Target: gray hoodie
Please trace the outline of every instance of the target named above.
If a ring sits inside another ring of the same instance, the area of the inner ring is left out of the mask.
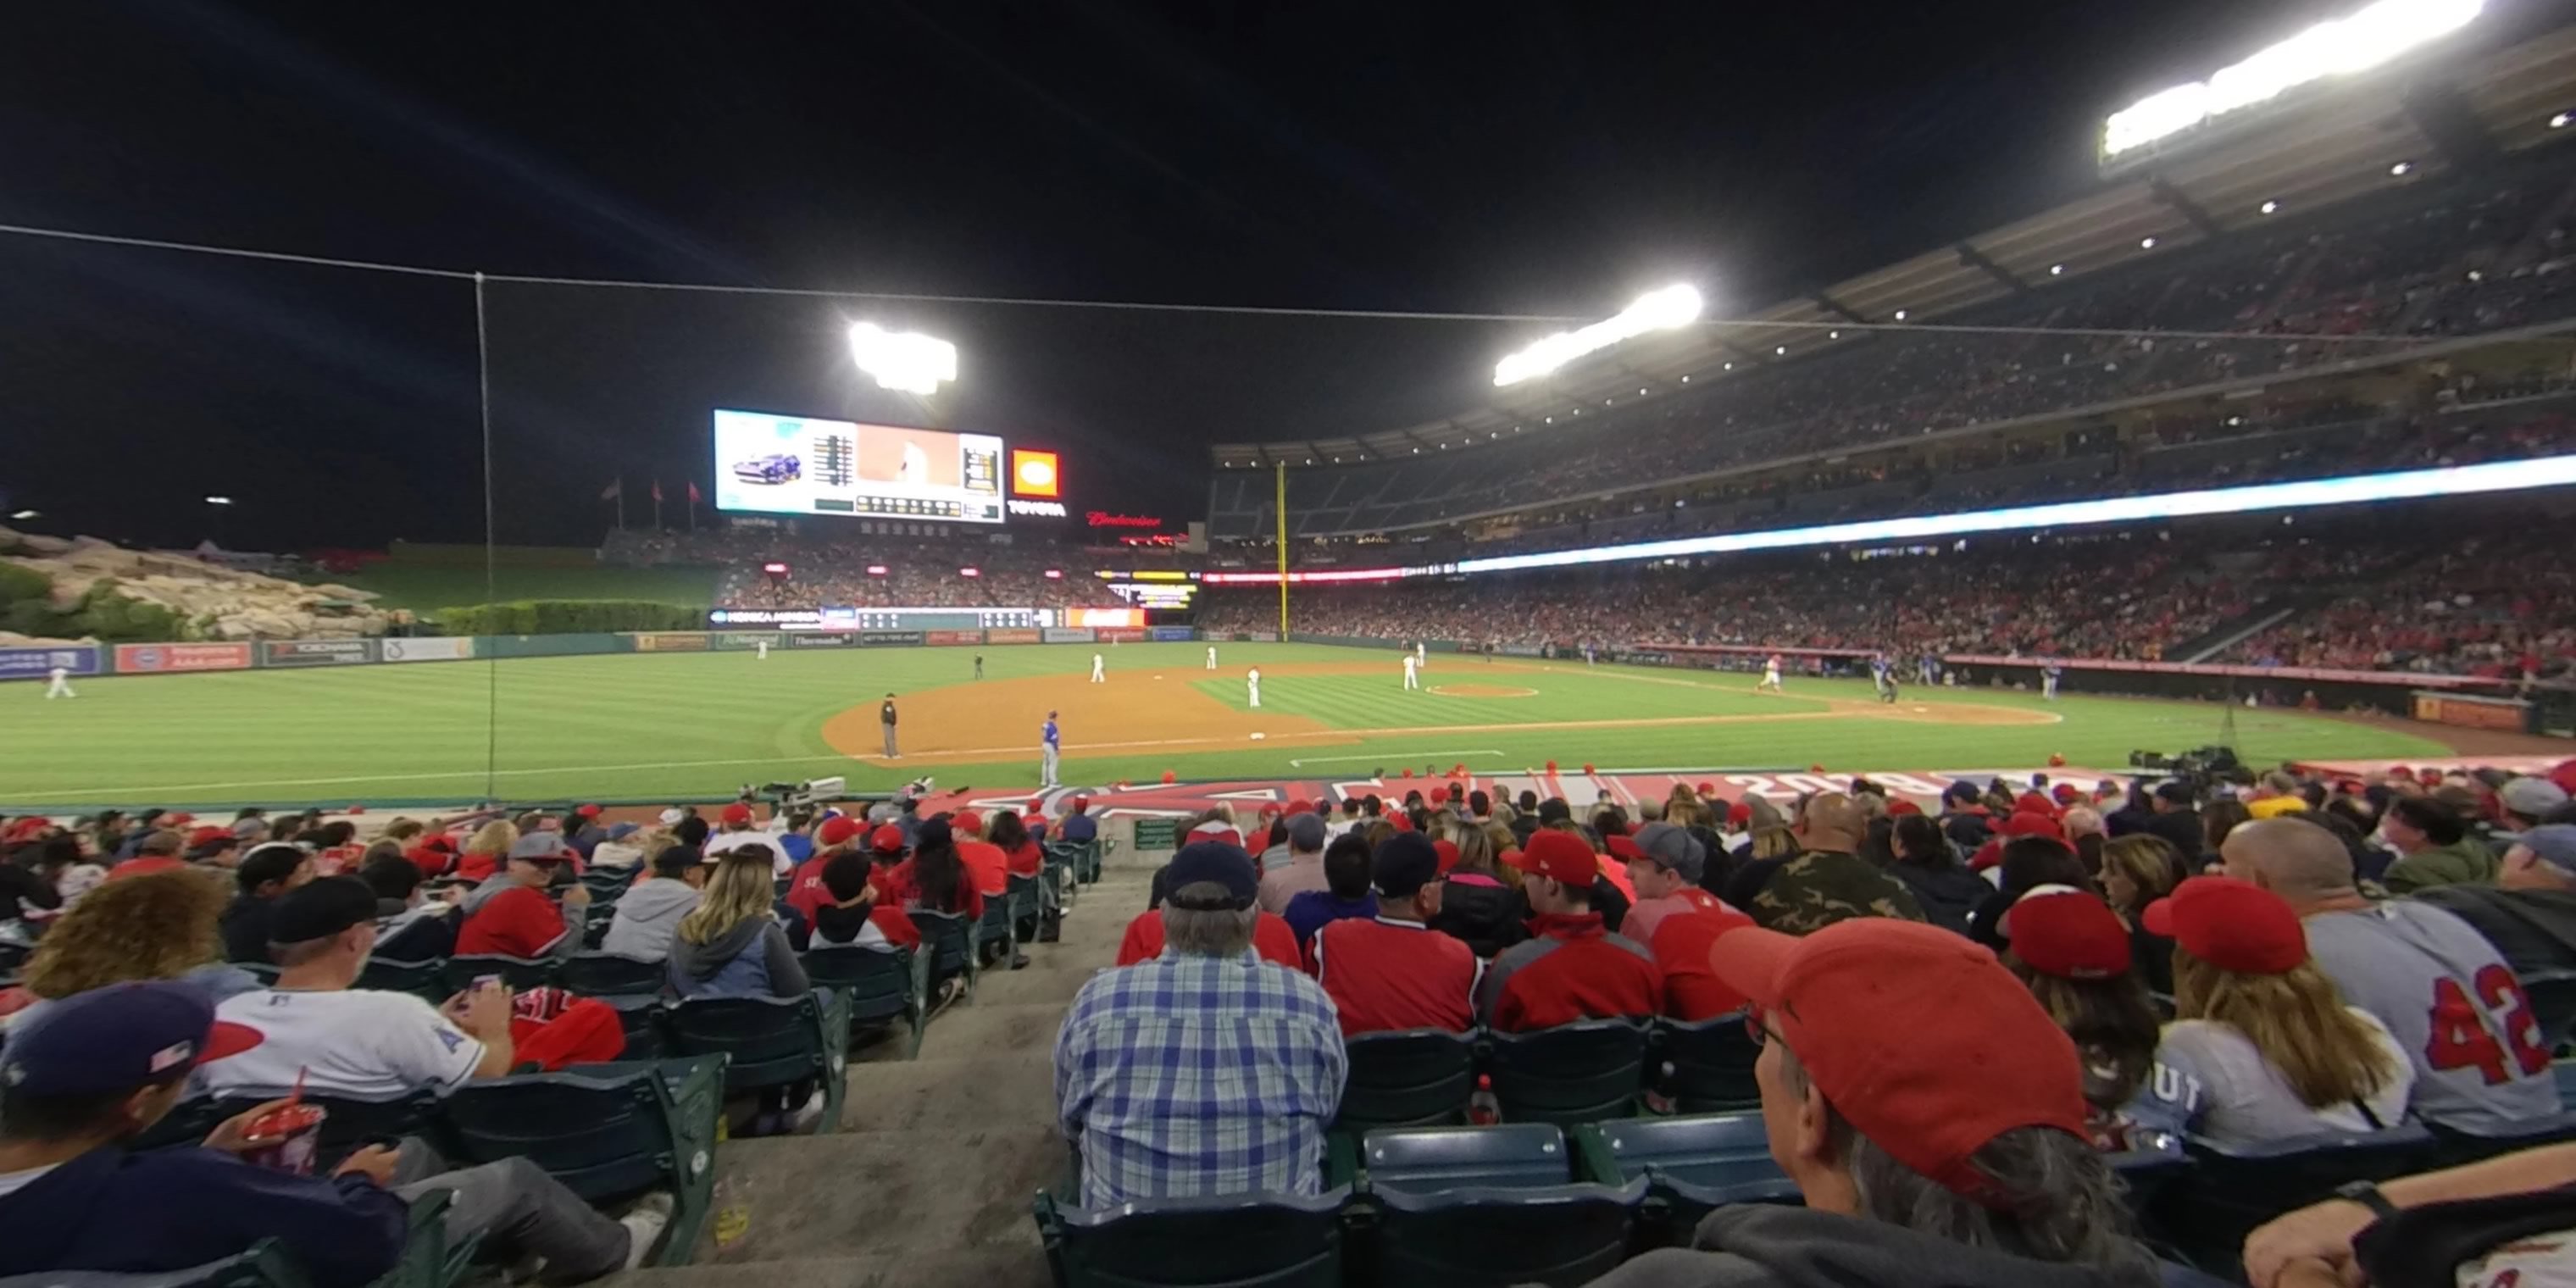
[[[675,936],[670,946],[668,976],[672,989],[683,997],[757,997],[792,998],[808,993],[811,984],[782,926],[774,916],[765,914],[748,917],[711,942],[700,945]]]
[[[643,961],[659,961],[669,957],[679,921],[699,903],[700,891],[683,880],[656,876],[632,887],[616,903],[614,917],[601,945],[603,951]]]
[[[1665,1249],[1647,1252],[1592,1282],[1591,1288],[1847,1288],[1852,1284],[1879,1288],[2156,1288],[2156,1264],[2141,1248],[2135,1274],[2120,1276],[2094,1267],[2048,1262],[1965,1245],[1877,1220],[1785,1206],[1738,1204],[1713,1211],[1695,1230],[1692,1250]]]

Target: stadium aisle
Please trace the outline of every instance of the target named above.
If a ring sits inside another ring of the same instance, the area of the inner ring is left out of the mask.
[[[717,1151],[718,1180],[749,1213],[748,1227],[732,1245],[717,1248],[712,1220],[691,1266],[635,1272],[613,1281],[620,1288],[773,1288],[782,1283],[919,1288],[1040,1288],[1050,1282],[1029,1209],[1035,1191],[1061,1183],[1066,1153],[1054,1129],[1051,1050],[1061,1017],[1084,980],[1114,959],[1120,933],[1149,897],[1147,870],[1110,868],[1066,916],[1060,944],[1030,946],[1032,964],[1022,971],[987,971],[973,1004],[953,1006],[931,1022],[918,1060],[905,1061],[896,1043],[879,1043],[854,1054],[841,1129],[833,1134],[727,1142]]]

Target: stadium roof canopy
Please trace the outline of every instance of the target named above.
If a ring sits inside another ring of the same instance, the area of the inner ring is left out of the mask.
[[[2126,170],[2118,180],[2090,196],[1738,319],[1641,337],[1568,365],[1549,378],[1500,389],[1489,405],[1448,419],[1354,437],[1214,445],[1210,455],[1219,468],[1341,463],[1398,457],[1543,429],[1546,417],[1632,401],[1643,387],[1651,398],[1794,358],[1832,343],[1837,328],[1927,322],[1998,298],[2061,284],[2202,242],[2266,218],[2266,201],[2283,211],[2311,211],[2572,134],[2551,121],[2576,107],[2576,26],[2466,60],[2402,65],[2300,100],[2198,146],[2181,147]]]

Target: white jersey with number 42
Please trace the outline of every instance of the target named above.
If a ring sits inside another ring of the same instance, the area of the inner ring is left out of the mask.
[[[2550,1069],[2550,1043],[2522,985],[2491,943],[2464,920],[2442,909],[2400,898],[2364,911],[2319,914],[2303,921],[2312,956],[2349,1003],[2380,1018],[2415,1063],[2418,1075],[2411,1107],[2426,1121],[2481,1134],[2507,1134],[2516,1126],[2557,1112],[2560,1103]]]

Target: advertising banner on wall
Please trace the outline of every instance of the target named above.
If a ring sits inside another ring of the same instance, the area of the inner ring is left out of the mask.
[[[709,637],[702,633],[638,633],[633,636],[635,650],[639,652],[700,652],[709,650]]]
[[[1257,631],[1255,632],[1239,632],[1236,638],[1249,642],[1277,642],[1278,636],[1275,631]]]
[[[0,680],[46,679],[52,670],[59,668],[75,675],[90,675],[99,673],[101,659],[99,647],[92,645],[72,645],[55,647],[20,647],[0,648]]]
[[[791,648],[827,648],[846,647],[857,643],[855,636],[844,633],[832,633],[813,635],[803,634],[789,635],[786,642]]]
[[[776,633],[764,632],[719,632],[712,637],[712,648],[723,651],[751,651],[764,643],[774,646],[780,645],[784,637]]]
[[[435,638],[387,638],[380,641],[381,659],[388,663],[451,660],[470,660],[475,654],[475,640],[470,637],[439,637]]]
[[[1167,642],[1186,642],[1195,638],[1195,629],[1187,626],[1158,626],[1149,629],[1149,635],[1153,640]]]
[[[861,647],[918,646],[924,643],[924,631],[862,631],[857,634],[857,641]]]
[[[962,646],[979,645],[983,643],[983,633],[979,631],[930,631],[924,633],[924,643],[933,646]]]
[[[1112,628],[1098,630],[1094,633],[1097,639],[1103,642],[1118,643],[1143,642],[1149,638],[1147,630],[1134,628]]]
[[[1042,642],[1044,637],[1041,631],[1036,629],[1005,628],[986,631],[987,641],[992,644],[1034,644]]]
[[[366,664],[376,660],[375,641],[359,639],[345,640],[272,640],[262,642],[262,665],[270,667],[292,667]]]
[[[120,673],[167,673],[247,669],[256,664],[252,647],[249,643],[218,643],[214,644],[123,644],[114,647],[114,669]]]
[[[1087,643],[1094,642],[1094,632],[1088,629],[1055,627],[1050,627],[1043,630],[1043,641],[1047,643]]]

